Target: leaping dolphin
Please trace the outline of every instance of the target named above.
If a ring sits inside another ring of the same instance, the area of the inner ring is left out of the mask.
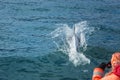
[[[74,37],[75,35],[75,43],[77,52],[78,52],[80,47],[80,43],[81,39],[80,40],[80,35],[77,31],[77,29],[74,25],[73,32]]]

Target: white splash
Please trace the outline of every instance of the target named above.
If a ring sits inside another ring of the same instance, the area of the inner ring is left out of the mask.
[[[83,53],[87,48],[86,38],[88,35],[89,34],[92,32],[93,32],[94,29],[89,27],[88,28],[87,21],[83,21],[79,23],[78,23],[73,26],[73,28],[71,28],[66,24],[59,24],[59,26],[62,26],[58,28],[52,32],[51,33],[53,39],[54,37],[54,42],[57,46],[59,50],[63,51],[65,53],[69,56],[69,61],[71,61],[75,66],[79,65],[83,65],[91,63],[90,62],[90,61]]]

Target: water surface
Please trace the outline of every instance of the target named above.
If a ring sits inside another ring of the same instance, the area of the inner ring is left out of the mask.
[[[106,61],[106,62],[110,60],[111,54],[116,51],[119,51],[120,47],[120,27],[119,29],[120,23],[120,5],[120,1],[118,0],[0,0],[0,80],[91,80],[92,72],[93,68],[99,64],[101,62]],[[90,28],[94,28],[94,30],[86,39],[87,49],[82,53],[90,60],[90,64],[82,65],[75,66],[69,59],[69,56],[67,55],[63,52],[59,50],[54,42],[54,39],[51,38],[50,33],[59,28],[64,26],[59,26],[59,24],[64,24],[68,25],[68,27],[72,29],[75,24],[82,22],[82,21],[86,21],[88,26],[86,27]]]

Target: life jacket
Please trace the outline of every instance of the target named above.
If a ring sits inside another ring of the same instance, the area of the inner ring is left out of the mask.
[[[104,71],[100,68],[95,68],[93,73],[92,80],[120,80],[120,76],[116,75],[116,73],[115,75],[113,71],[111,74],[110,74],[106,76],[104,76]]]

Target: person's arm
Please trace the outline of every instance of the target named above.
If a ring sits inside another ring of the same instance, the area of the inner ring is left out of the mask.
[[[92,80],[99,80],[103,77],[104,73],[104,70],[106,66],[106,63],[101,63],[99,66],[94,69],[93,73]]]
[[[99,68],[95,68],[93,72],[92,80],[99,80],[103,77],[104,73],[103,69]]]

